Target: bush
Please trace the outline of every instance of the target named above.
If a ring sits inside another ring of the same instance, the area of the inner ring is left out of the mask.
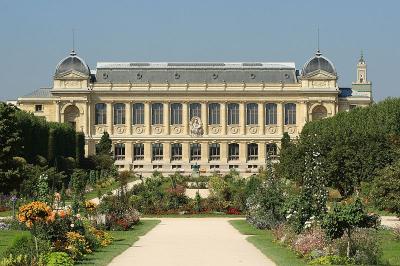
[[[303,256],[307,256],[308,255],[313,251],[323,251],[324,247],[326,246],[325,235],[323,231],[319,228],[315,227],[308,230],[297,236],[297,237],[294,242],[293,241],[292,247],[295,251]]]
[[[4,251],[3,256],[7,258],[11,258],[14,260],[22,260],[24,263],[27,262],[27,264],[14,264],[17,265],[37,265],[40,259],[40,257],[45,255],[50,252],[51,247],[50,242],[46,240],[42,240],[38,239],[38,243],[39,250],[38,248],[39,259],[37,256],[35,243],[31,236],[24,235],[18,236],[14,239],[12,245]],[[12,263],[8,265],[13,265]]]
[[[47,257],[47,266],[72,266],[74,265],[74,261],[73,260],[67,253],[63,252],[51,252]]]
[[[84,236],[77,232],[68,232],[66,235],[67,240],[66,251],[70,254],[73,259],[81,259],[85,253],[86,254],[91,253],[92,251],[89,246],[87,241]]]
[[[354,264],[352,260],[347,258],[348,257],[343,257],[335,255],[328,255],[326,256],[322,256],[318,258],[314,259],[309,262],[310,265],[350,265]]]

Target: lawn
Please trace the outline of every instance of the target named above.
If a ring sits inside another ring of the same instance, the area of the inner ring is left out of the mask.
[[[236,228],[239,232],[245,235],[248,235],[247,240],[260,250],[264,254],[278,265],[307,265],[304,261],[296,256],[297,255],[287,248],[274,242],[274,238],[271,231],[265,230],[261,230],[254,227],[248,223],[244,220],[231,220],[230,222],[232,226]]]
[[[139,224],[132,230],[128,231],[112,231],[111,233],[114,239],[113,244],[104,248],[100,249],[94,253],[86,255],[84,260],[76,264],[78,265],[94,265],[99,266],[106,265],[111,262],[112,259],[117,256],[130,247],[139,239],[139,237],[144,235],[156,226],[160,221],[158,220],[141,220]]]
[[[390,230],[381,230],[380,233],[382,244],[382,255],[381,260],[380,260],[383,265],[400,265],[400,240],[396,240],[394,235],[393,234]]]
[[[0,212],[0,217],[7,217],[12,216],[12,210],[6,210],[8,211],[4,211]]]
[[[7,247],[11,245],[15,237],[19,235],[29,235],[30,233],[29,231],[25,231],[7,230],[0,230],[0,258],[1,256],[1,255],[5,250]]]
[[[190,214],[168,214],[154,215],[148,214],[150,215],[142,215],[142,217],[147,218],[243,218],[246,216],[242,215],[235,215],[222,213],[216,212],[212,212],[210,213]]]

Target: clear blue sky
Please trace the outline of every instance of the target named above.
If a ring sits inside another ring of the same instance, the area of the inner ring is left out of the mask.
[[[233,0],[220,1],[216,0],[100,1],[60,1],[48,0],[3,1],[0,6],[0,53],[0,100],[14,99],[38,88],[50,86],[53,73],[58,62],[71,51],[72,28],[76,29],[76,51],[81,55],[93,69],[98,61],[293,61],[298,69],[316,52],[316,28],[320,28],[320,44],[323,54],[333,61],[340,76],[339,83],[341,87],[350,86],[356,75],[356,64],[362,48],[368,64],[369,78],[373,83],[374,98],[378,101],[390,96],[400,96],[400,88],[398,84],[400,55],[400,0],[372,1],[347,0],[325,1],[305,0],[301,1]]]

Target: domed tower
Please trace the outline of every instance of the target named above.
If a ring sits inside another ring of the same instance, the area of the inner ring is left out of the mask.
[[[74,50],[65,58],[60,61],[57,66],[55,71],[54,78],[54,84],[53,88],[56,89],[68,88],[72,89],[87,88],[89,84],[90,76],[90,71],[89,67],[86,63],[82,58],[78,57]]]
[[[337,80],[338,78],[336,70],[333,63],[327,58],[323,56],[321,52],[318,50],[314,57],[310,59],[305,63],[301,72],[301,77],[302,87],[313,88],[337,88]]]

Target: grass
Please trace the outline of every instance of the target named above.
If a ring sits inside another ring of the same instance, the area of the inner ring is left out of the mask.
[[[153,214],[146,215],[142,215],[143,218],[243,218],[246,216],[242,215],[235,215],[227,214],[223,213],[214,212],[210,213],[190,214],[168,214],[152,215]]]
[[[28,235],[31,233],[28,231],[10,230],[0,230],[0,256],[5,251],[7,247],[11,245],[15,237],[19,235]]]
[[[269,258],[278,265],[307,265],[304,261],[296,256],[297,255],[287,248],[275,242],[271,231],[267,230],[261,230],[254,227],[248,223],[244,220],[231,220],[230,223],[235,228],[241,233],[245,235],[250,235],[246,239],[263,253],[263,254]]]
[[[144,235],[156,226],[160,221],[158,220],[141,220],[137,226],[132,230],[128,231],[114,231],[110,232],[114,239],[113,244],[104,248],[102,248],[91,254],[86,255],[84,259],[76,264],[78,265],[92,265],[101,266],[106,265],[111,262],[112,259],[117,256],[130,247],[139,239],[139,237]]]
[[[12,216],[12,210],[7,210],[9,211],[4,211],[0,212],[0,217],[7,217]]]
[[[392,231],[388,230],[382,230],[380,231],[382,250],[382,255],[380,260],[383,265],[400,265],[400,241],[396,239]]]

